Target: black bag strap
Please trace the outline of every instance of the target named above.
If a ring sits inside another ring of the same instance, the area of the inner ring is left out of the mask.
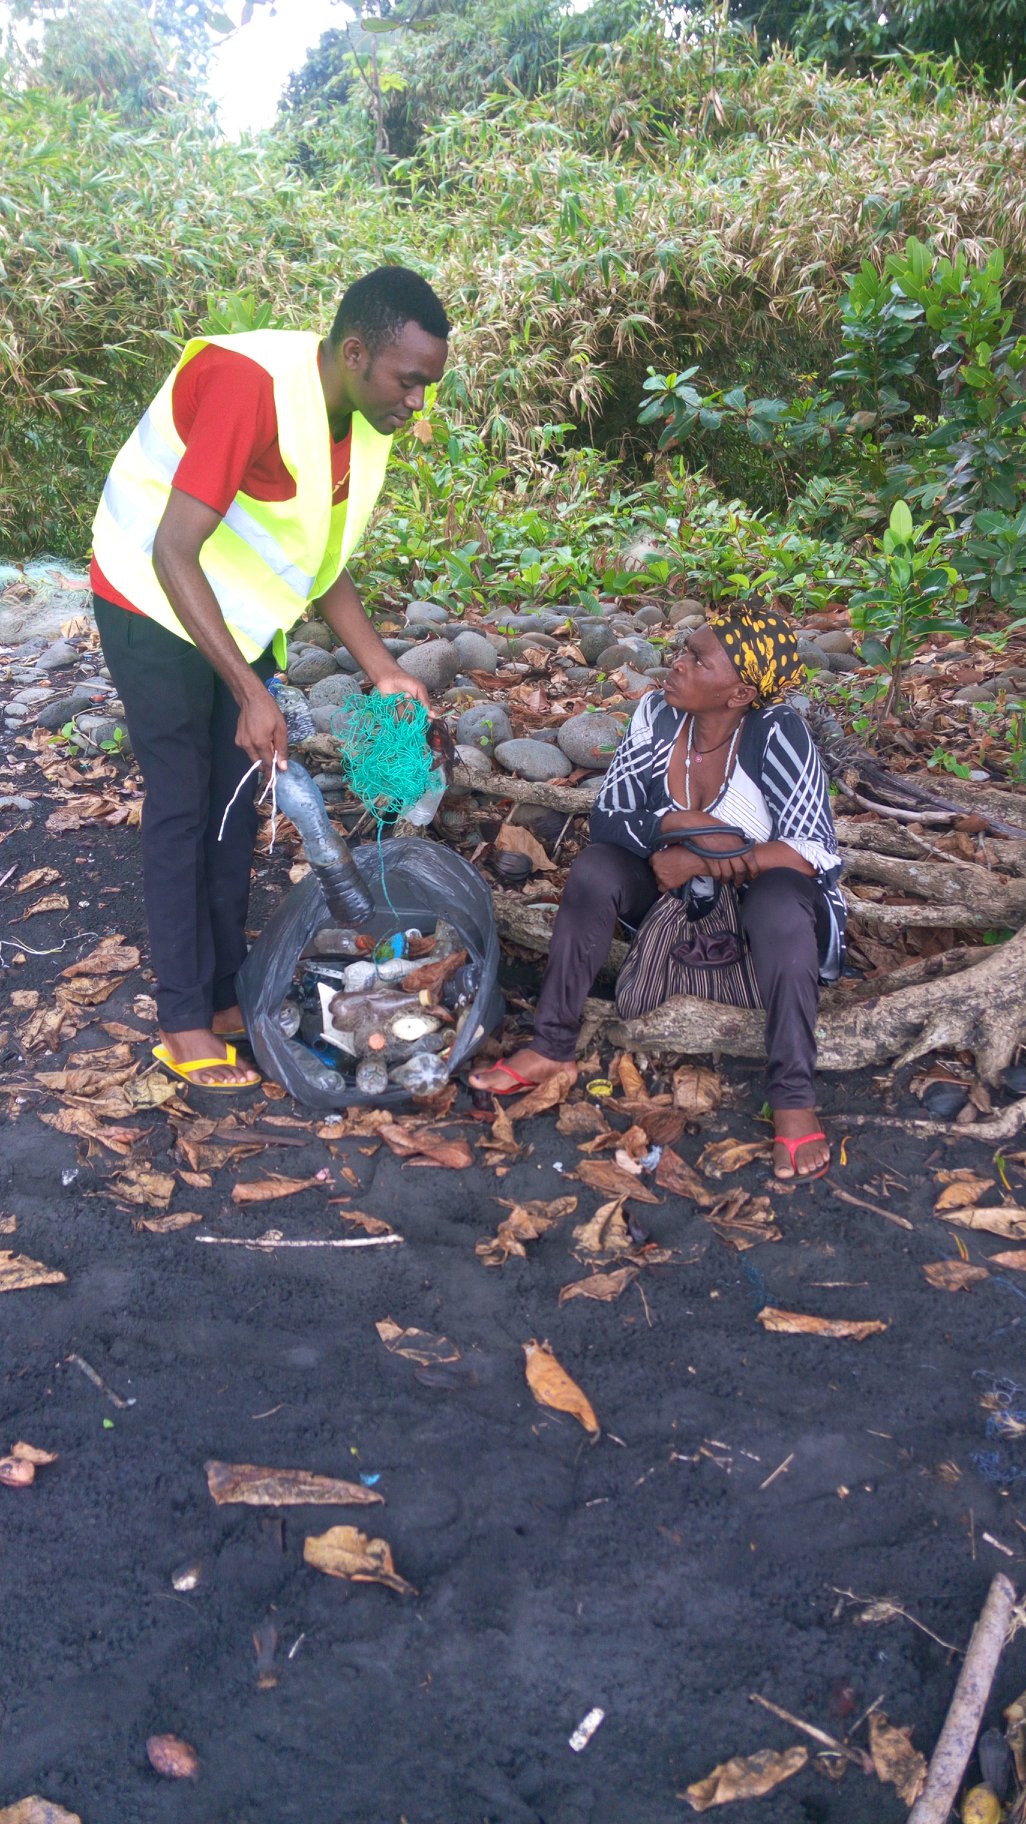
[[[750,852],[756,845],[739,826],[722,825],[718,830],[674,831],[662,835],[657,847],[682,846],[701,859],[726,859],[740,857]],[[733,838],[733,847],[706,846],[713,843],[719,844],[723,837]]]

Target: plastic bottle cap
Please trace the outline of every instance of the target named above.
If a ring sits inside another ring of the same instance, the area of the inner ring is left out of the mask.
[[[586,1086],[587,1093],[596,1098],[601,1099],[612,1096],[614,1092],[614,1086],[610,1080],[603,1078],[596,1078],[589,1081]]]

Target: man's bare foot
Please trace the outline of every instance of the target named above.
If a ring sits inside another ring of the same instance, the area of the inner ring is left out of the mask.
[[[468,1079],[471,1089],[504,1096],[522,1093],[549,1080],[560,1072],[569,1072],[572,1080],[577,1080],[577,1066],[572,1062],[551,1060],[530,1048],[524,1048],[511,1055],[509,1059],[472,1074]]]
[[[830,1162],[830,1148],[820,1129],[818,1117],[814,1108],[793,1110],[773,1110],[776,1139],[774,1147],[774,1176],[780,1180],[802,1179],[819,1175]],[[784,1140],[794,1142],[806,1136],[817,1136],[806,1140],[805,1144],[795,1147],[782,1144]]]
[[[214,1034],[220,1035],[229,1034],[237,1034],[245,1030],[244,1021],[240,1005],[236,1004],[229,1008],[215,1012],[212,1017],[211,1028]]]
[[[188,1064],[200,1059],[225,1057],[225,1062],[195,1073],[189,1079],[198,1086],[219,1087],[257,1084],[261,1080],[258,1072],[249,1065],[237,1064],[231,1065],[227,1062],[225,1041],[210,1029],[197,1029],[168,1033],[161,1029],[160,1036],[172,1059],[179,1064]]]

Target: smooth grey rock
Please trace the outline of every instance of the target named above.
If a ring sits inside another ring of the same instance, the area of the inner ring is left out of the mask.
[[[459,658],[461,667],[469,671],[477,670],[493,673],[499,669],[499,655],[495,646],[482,634],[470,629],[464,629],[458,633],[452,643]]]
[[[662,663],[662,654],[648,641],[642,638],[622,639],[604,650],[597,659],[598,668],[606,673],[629,665],[640,671],[645,671],[649,666]]]
[[[970,704],[993,701],[995,694],[992,684],[970,684],[959,690],[954,697],[955,702]]]
[[[831,671],[835,673],[853,673],[859,671],[862,667],[862,661],[859,655],[848,652],[832,652],[827,655]]]
[[[653,604],[640,607],[633,616],[634,627],[661,627],[665,625],[666,618],[662,609]]]
[[[536,729],[529,738],[547,745],[558,746],[558,729],[550,727]]]
[[[495,757],[504,769],[525,779],[538,782],[567,777],[572,770],[569,762],[559,749],[532,738],[524,738],[504,742],[497,747]]]
[[[5,726],[12,728],[20,728],[25,721],[27,712],[19,706],[9,704],[4,711],[4,718]]]
[[[443,640],[431,640],[412,649],[399,660],[399,665],[407,674],[423,683],[431,694],[439,695],[452,684],[460,668],[459,657],[451,645]]]
[[[3,608],[0,612],[0,645],[11,645],[18,644],[24,627],[24,617],[13,609]]]
[[[456,755],[460,762],[470,771],[486,775],[491,774],[494,770],[487,752],[481,747],[457,742],[456,749]]]
[[[536,649],[546,652],[558,652],[560,642],[553,636],[544,632],[532,632],[524,636],[521,643],[523,650]]]
[[[345,792],[345,786],[340,774],[331,772],[320,772],[313,775],[313,782],[323,797],[339,797]]]
[[[16,693],[12,699],[12,704],[16,704],[22,707],[28,708],[44,702],[53,694],[47,685],[34,685],[23,688]]]
[[[411,626],[419,625],[440,626],[448,622],[450,613],[439,604],[428,601],[416,601],[409,606],[406,615],[406,623]]]
[[[388,637],[382,641],[386,649],[393,658],[400,658],[412,648],[412,641],[396,637]]]
[[[821,651],[829,653],[846,653],[851,651],[853,646],[853,636],[851,631],[841,629],[832,631],[818,632],[812,636]]]
[[[113,716],[90,713],[77,716],[76,727],[78,734],[88,740],[96,750],[100,750],[105,742],[118,740],[118,731],[120,730],[119,750],[126,753],[132,752],[127,729],[123,721]]]
[[[319,619],[302,623],[294,629],[293,637],[296,645],[303,645],[315,647],[327,652],[332,650],[336,642],[336,637],[326,623]]]
[[[309,702],[312,707],[328,705],[335,707],[342,705],[355,693],[359,695],[359,687],[352,676],[333,671],[331,675],[327,675],[314,682],[309,688],[307,693]]]
[[[592,666],[571,664],[565,667],[565,675],[570,684],[588,687],[592,684],[594,675]]]
[[[563,625],[564,618],[543,609],[514,613],[498,609],[490,612],[485,618],[488,624],[497,627],[509,626],[520,633],[541,632],[549,632],[555,627]]]
[[[640,672],[630,665],[624,665],[618,668],[624,683],[624,688],[629,692],[635,695],[642,693],[653,685],[653,679],[649,674]]]
[[[503,706],[485,701],[466,709],[456,724],[456,739],[459,744],[470,746],[488,754],[492,754],[498,744],[513,740],[513,728]]]
[[[705,615],[702,603],[696,598],[685,596],[671,604],[668,617],[671,625],[692,622],[696,625],[705,620]]]
[[[347,647],[339,645],[333,649],[332,658],[337,669],[353,678],[362,674],[359,662],[349,651]]]
[[[65,668],[78,662],[80,655],[76,647],[63,640],[56,640],[39,655],[36,664],[41,671],[48,672]]]
[[[606,770],[611,762],[622,733],[621,725],[610,714],[599,711],[586,711],[568,719],[558,730],[558,745],[573,767],[582,767],[596,772]]]
[[[337,709],[330,705],[311,705],[311,714],[317,733],[328,734],[333,733],[333,719],[338,713]]]
[[[596,620],[583,623],[580,627],[575,642],[588,665],[594,665],[602,652],[608,648],[611,642],[611,631],[607,622]]]
[[[826,654],[811,640],[804,636],[798,635],[798,658],[809,670],[829,670],[829,663]]]
[[[41,705],[35,718],[37,725],[56,733],[71,719],[102,699],[86,688],[82,692],[76,691],[70,695],[59,697]]]
[[[323,651],[317,647],[308,647],[289,663],[287,671],[287,682],[300,687],[308,687],[323,679],[334,675],[337,669],[335,660],[331,653]]]

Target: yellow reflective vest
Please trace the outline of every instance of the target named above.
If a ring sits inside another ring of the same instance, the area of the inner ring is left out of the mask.
[[[282,501],[258,500],[240,491],[201,551],[200,563],[235,641],[250,662],[272,644],[279,663],[284,663],[284,634],[337,579],[358,544],[382,487],[392,439],[380,434],[358,413],[353,414],[348,503],[333,512],[330,432],[317,361],[319,338],[314,332],[266,331],[198,338],[187,343],[178,364],[114,460],[93,525],[93,548],[99,567],[112,586],[142,612],[185,640],[190,639],[158,582],[152,563],[153,544],[185,446],[174,425],[172,394],[176,375],[204,348],[212,344],[247,356],[267,371],[273,383],[280,455],[297,486],[294,498]]]

